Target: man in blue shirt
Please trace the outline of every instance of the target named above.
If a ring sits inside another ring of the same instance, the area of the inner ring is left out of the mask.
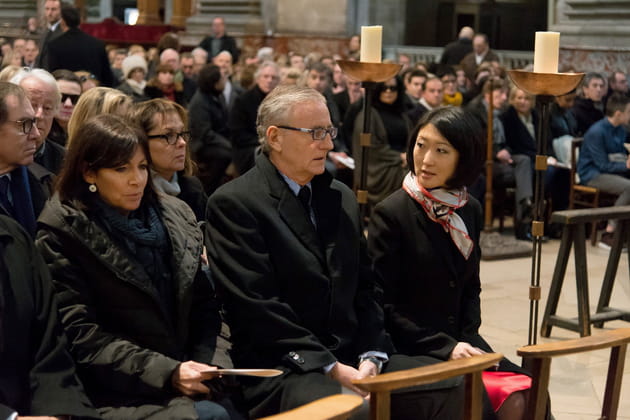
[[[594,187],[605,192],[620,195],[614,204],[618,206],[630,204],[630,180],[627,176],[630,168],[630,158],[624,144],[627,134],[624,126],[630,122],[630,98],[619,93],[614,93],[608,100],[606,110],[606,116],[591,126],[585,135],[578,162],[577,169],[582,184]],[[610,221],[602,238],[601,244],[608,248],[612,242],[612,233],[615,228],[614,222]]]

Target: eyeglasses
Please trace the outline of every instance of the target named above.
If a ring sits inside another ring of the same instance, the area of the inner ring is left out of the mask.
[[[10,119],[9,122],[18,123],[16,124],[21,124],[22,132],[24,135],[28,135],[31,133],[32,129],[36,124],[37,122],[37,118],[29,118],[25,119],[12,121]]]
[[[190,142],[191,135],[189,131],[184,131],[179,133],[172,133],[152,135],[147,136],[148,139],[154,139],[159,138],[163,139],[170,145],[175,145],[180,137],[186,142]]]
[[[291,130],[306,133],[310,133],[313,140],[317,141],[324,140],[327,134],[331,135],[331,139],[335,139],[337,137],[338,131],[337,127],[323,128],[316,128],[312,129],[291,127],[289,126],[276,126],[279,128]]]
[[[64,104],[69,98],[72,104],[72,105],[76,105],[80,97],[80,95],[72,94],[68,94],[62,93],[61,99],[61,103]]]
[[[393,92],[397,92],[397,86],[391,86],[385,85],[382,90],[384,92],[388,92],[386,91]]]

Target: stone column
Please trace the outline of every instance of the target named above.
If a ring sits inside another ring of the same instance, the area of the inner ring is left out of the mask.
[[[173,0],[172,7],[172,17],[169,23],[174,26],[179,26],[183,27],[186,26],[186,19],[191,15],[192,7],[192,0]]]
[[[579,71],[596,71],[608,73],[618,68],[628,73],[630,69],[630,47],[627,42],[630,37],[630,2],[614,0],[549,0],[549,30],[559,31],[561,35],[561,49],[560,66],[566,68],[571,67]]]
[[[137,24],[142,25],[160,25],[164,23],[160,20],[159,13],[160,4],[158,0],[138,0],[137,3],[138,13],[138,17]]]

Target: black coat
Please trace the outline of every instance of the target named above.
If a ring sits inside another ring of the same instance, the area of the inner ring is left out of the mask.
[[[46,139],[43,145],[44,149],[41,153],[39,151],[35,153],[34,161],[52,173],[58,175],[61,169],[65,155],[65,148],[57,143],[48,139]]]
[[[220,38],[220,46],[217,52],[213,55],[212,48],[212,42],[214,38],[213,36],[209,36],[203,39],[199,45],[201,47],[205,49],[208,53],[208,62],[211,62],[213,57],[218,53],[225,50],[231,53],[232,57],[232,62],[237,63],[239,58],[240,52],[233,37],[226,35]]]
[[[577,136],[583,136],[590,127],[596,122],[600,120],[604,117],[603,111],[595,107],[595,103],[590,99],[584,98],[577,96],[574,105],[571,110],[577,122]]]
[[[47,268],[28,235],[13,220],[0,215],[0,373],[0,418],[7,418],[12,409],[17,411],[20,416],[69,415],[76,417],[98,418],[76,376],[74,363],[66,348],[67,341],[59,320],[52,282]]]
[[[63,323],[70,342],[70,349],[77,363],[79,375],[95,405],[102,410],[112,407],[132,407],[140,409],[148,404],[163,406],[174,400],[172,418],[189,418],[194,409],[190,400],[177,396],[171,385],[171,375],[181,361],[190,360],[221,366],[229,365],[229,359],[216,348],[220,319],[210,283],[201,270],[202,234],[190,209],[178,199],[164,195],[159,200],[162,221],[169,237],[171,251],[172,285],[175,291],[175,320],[167,315],[156,290],[141,264],[96,221],[89,209],[79,210],[79,203],[61,203],[57,197],[50,200],[40,218],[37,245],[50,269],[56,286]],[[140,413],[127,416],[140,419]]]
[[[102,86],[113,87],[115,81],[111,69],[104,42],[83,32],[78,28],[72,28],[67,31],[53,40],[49,42],[46,62],[42,63],[45,69],[51,72],[58,69],[66,69],[72,71],[86,70],[95,76],[100,82]]]
[[[189,126],[191,134],[190,149],[194,159],[198,162],[204,162],[219,159],[225,159],[230,160],[232,153],[232,147],[229,139],[230,133],[227,123],[227,111],[225,107],[217,96],[206,94],[197,90],[188,106],[189,118]]]
[[[236,99],[230,112],[228,126],[230,131],[233,155],[233,161],[239,174],[243,174],[248,170],[254,166],[255,151],[260,146],[258,135],[256,129],[256,121],[258,108],[266,95],[257,85],[255,85]]]
[[[206,245],[211,266],[225,296],[228,323],[232,329],[234,366],[256,368],[278,368],[299,373],[321,369],[337,360],[354,365],[361,353],[372,350],[393,351],[389,337],[383,329],[383,312],[377,301],[378,290],[371,271],[355,196],[345,185],[325,174],[315,177],[311,182],[313,190],[312,201],[318,227],[316,231],[298,198],[294,195],[266,155],[259,155],[254,169],[219,188],[208,200]]]
[[[198,221],[202,221],[205,220],[205,209],[207,202],[207,196],[199,179],[195,176],[188,176],[180,174],[178,176],[178,183],[181,189],[180,194],[176,197],[188,204],[193,211]]]
[[[521,120],[515,108],[510,105],[506,111],[502,113],[499,117],[503,124],[506,141],[506,146],[511,154],[521,154],[529,157],[534,161],[536,153],[536,138],[532,137],[526,126]],[[536,132],[538,124],[536,111],[532,110],[532,119],[534,126],[534,132]],[[551,146],[551,142],[549,142],[548,146]]]
[[[460,340],[489,352],[493,350],[478,332],[481,323],[480,304],[481,290],[479,272],[480,255],[479,238],[483,224],[481,207],[478,201],[471,197],[469,203],[456,211],[462,218],[474,243],[474,248],[468,260],[464,258],[440,225],[430,220],[421,206],[401,189],[375,207],[370,222],[368,237],[368,245],[376,273],[383,284],[386,321],[386,326],[399,352],[407,354],[427,354],[447,361],[453,349]],[[501,363],[501,370],[523,372],[519,367],[505,359]]]
[[[446,66],[451,66],[458,65],[462,60],[465,56],[473,51],[472,40],[468,38],[459,38],[459,39],[446,45],[444,49],[440,60],[440,64]]]

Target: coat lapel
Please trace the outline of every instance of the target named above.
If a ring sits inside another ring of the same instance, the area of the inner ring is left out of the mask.
[[[297,236],[307,249],[311,252],[325,265],[325,259],[321,249],[317,232],[309,217],[302,206],[298,198],[296,197],[273,165],[265,155],[260,155],[257,159],[257,163],[266,177],[270,188],[270,195],[278,200],[277,208],[280,216],[289,227],[293,233]]]
[[[457,274],[455,263],[452,252],[453,252],[453,248],[450,237],[438,223],[432,221],[426,214],[420,205],[415,200],[410,199],[411,204],[415,213],[415,217],[421,228],[426,234],[433,246],[434,254],[438,255],[443,261],[453,275]]]

